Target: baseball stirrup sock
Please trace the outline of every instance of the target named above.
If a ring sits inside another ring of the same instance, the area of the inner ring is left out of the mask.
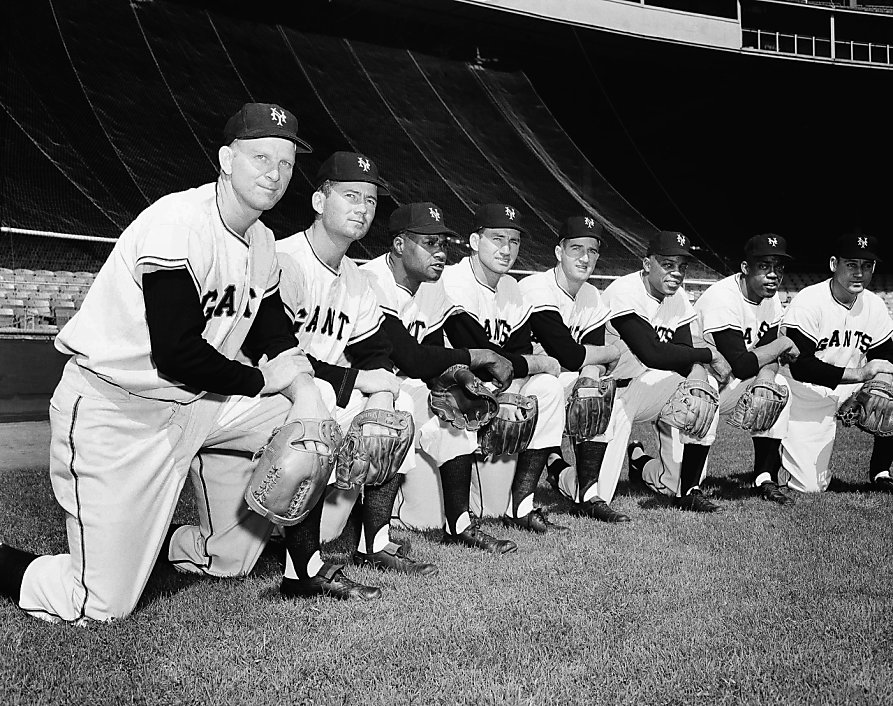
[[[447,530],[452,534],[463,532],[466,527],[459,529],[457,524],[460,518],[469,511],[469,496],[471,483],[472,465],[472,457],[470,454],[456,457],[446,462],[440,466],[440,471],[445,515],[447,524]]]
[[[875,436],[869,467],[869,474],[872,481],[881,473],[890,471],[893,463],[893,437],[883,437]]]
[[[514,517],[524,516],[518,514],[520,508],[525,499],[532,498],[550,452],[550,449],[529,449],[519,454],[511,489],[511,510]],[[532,502],[525,504],[532,507]]]
[[[559,447],[552,447],[548,450],[550,451],[546,464],[548,474],[557,480],[563,471],[571,466],[564,460]]]
[[[778,484],[778,475],[781,465],[781,461],[780,448],[781,440],[772,438],[762,437],[752,437],[754,452],[754,482],[764,474],[768,474],[771,478],[772,482]]]
[[[286,578],[293,578],[306,579],[316,575],[316,571],[309,573],[312,558],[319,553],[320,545],[320,524],[325,496],[321,496],[316,505],[302,522],[297,525],[284,527],[285,544],[288,557],[296,574],[295,578],[287,575]]]
[[[584,501],[586,491],[598,481],[600,470],[607,447],[606,442],[584,441],[575,445],[575,452],[579,501]]]
[[[366,546],[362,549],[369,554],[384,548],[390,540],[387,532],[381,533],[382,528],[389,528],[392,512],[402,477],[399,473],[386,483],[376,486],[366,485],[364,489],[362,520],[362,527]],[[380,545],[376,550],[376,545]]]
[[[680,475],[680,495],[684,497],[693,488],[699,486],[701,475],[705,465],[710,450],[710,446],[694,444],[685,444],[683,454]]]

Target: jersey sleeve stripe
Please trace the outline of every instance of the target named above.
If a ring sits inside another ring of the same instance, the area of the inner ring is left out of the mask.
[[[550,311],[561,312],[557,305],[549,303],[543,303],[531,306],[531,312],[536,313],[544,311]]]
[[[869,350],[874,348],[889,340],[893,337],[893,329],[885,335],[876,341],[875,341],[869,346]]]
[[[438,319],[430,324],[428,326],[425,333],[427,335],[436,331],[443,326],[447,318],[455,313],[463,310],[460,306],[453,305]]]
[[[264,298],[278,291],[280,286],[281,280],[281,268],[277,273],[275,283],[265,290],[264,294]]]
[[[811,341],[817,345],[819,341],[816,337],[809,332],[805,330],[799,325],[795,323],[786,323],[782,322],[782,326],[787,329],[795,329],[805,336]]]
[[[703,327],[703,334],[711,333],[715,333],[720,331],[732,329],[741,333],[745,332],[740,325],[732,322],[726,322],[728,323],[719,324],[709,327]]]
[[[379,319],[374,327],[368,330],[361,332],[355,332],[349,339],[347,345],[352,345],[368,338],[375,334],[381,327],[384,320],[383,314]]]

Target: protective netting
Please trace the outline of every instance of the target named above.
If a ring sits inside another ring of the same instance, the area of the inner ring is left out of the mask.
[[[297,31],[168,3],[119,0],[8,0],[1,11],[8,30],[0,90],[0,136],[3,159],[0,188],[0,267],[96,271],[106,256],[110,245],[23,235],[19,229],[114,237],[147,205],[165,194],[214,180],[221,130],[227,118],[245,101],[276,101],[298,114],[300,132],[315,148],[314,154],[301,158],[286,197],[263,219],[281,238],[307,226],[313,216],[309,201],[312,178],[322,159],[337,148],[367,152],[393,186],[393,196],[382,200],[372,232],[349,253],[356,258],[375,257],[387,248],[386,220],[397,203],[432,199],[446,211],[449,224],[464,236],[470,231],[473,208],[486,201],[506,201],[524,212],[532,236],[524,241],[517,268],[539,270],[553,261],[552,249],[560,221],[567,215],[589,213],[601,220],[613,235],[600,262],[600,272],[629,271],[654,227],[618,194],[561,129],[524,74],[499,72],[404,50]],[[450,254],[454,260],[466,252],[458,243]]]

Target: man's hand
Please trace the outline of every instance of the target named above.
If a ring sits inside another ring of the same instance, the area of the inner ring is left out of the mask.
[[[776,340],[782,343],[782,349],[777,358],[778,362],[782,365],[787,365],[794,362],[798,359],[800,352],[794,341],[784,336],[779,336]]]
[[[893,375],[893,363],[883,359],[876,359],[869,362],[861,368],[861,381],[869,381],[880,375]]]
[[[386,392],[390,394],[392,403],[395,397],[399,394],[400,380],[395,374],[388,370],[381,368],[372,370],[362,370],[358,373],[354,387],[362,393],[366,395],[372,395],[376,393]],[[373,405],[379,408],[379,405]]]
[[[709,365],[710,371],[718,381],[721,387],[728,383],[732,375],[731,366],[722,354],[714,346],[708,346],[712,354],[712,359]]]
[[[514,376],[512,364],[505,358],[494,351],[487,349],[469,349],[470,361],[470,366],[471,371],[485,370],[497,386],[496,393],[501,392],[508,388],[512,381]]]
[[[273,359],[262,364],[259,368],[264,378],[264,385],[260,393],[263,395],[277,393],[282,391],[291,385],[298,375],[302,374],[313,375],[313,370],[308,358],[296,347],[282,352]]]
[[[556,377],[560,374],[561,368],[560,364],[557,359],[544,355],[523,355],[528,365],[528,373],[531,375],[543,373],[552,375]]]

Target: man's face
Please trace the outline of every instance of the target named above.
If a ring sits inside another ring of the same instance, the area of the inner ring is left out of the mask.
[[[875,269],[875,261],[866,259],[854,259],[838,258],[832,256],[831,261],[832,276],[835,282],[843,289],[856,296],[869,286]]]
[[[569,282],[586,282],[594,271],[599,256],[600,242],[596,237],[581,237],[563,240],[556,248],[555,252],[558,262]]]
[[[758,256],[742,263],[742,272],[745,278],[747,291],[760,299],[770,298],[776,294],[783,278],[787,259],[776,255]]]
[[[234,192],[243,204],[255,211],[266,211],[273,207],[283,196],[291,179],[295,158],[295,145],[291,141],[276,137],[268,137],[245,140],[237,140],[228,148],[230,157],[229,164],[231,182]]]
[[[378,188],[375,184],[364,182],[335,182],[327,195],[320,192],[315,193],[314,206],[320,211],[325,229],[330,235],[337,235],[354,240],[360,240],[366,235],[373,221],[376,212]],[[317,194],[323,197],[318,199]]]
[[[440,279],[447,261],[445,250],[446,238],[444,234],[416,234],[407,232],[402,235],[404,243],[401,259],[405,270],[413,279],[423,282],[435,282]]]
[[[663,255],[649,255],[642,263],[649,283],[653,290],[661,293],[666,296],[672,296],[681,286],[688,268],[690,258],[682,255],[667,256]]]
[[[486,268],[500,275],[506,274],[514,264],[519,253],[521,236],[519,230],[511,228],[482,228],[477,239],[477,251],[480,262]]]

